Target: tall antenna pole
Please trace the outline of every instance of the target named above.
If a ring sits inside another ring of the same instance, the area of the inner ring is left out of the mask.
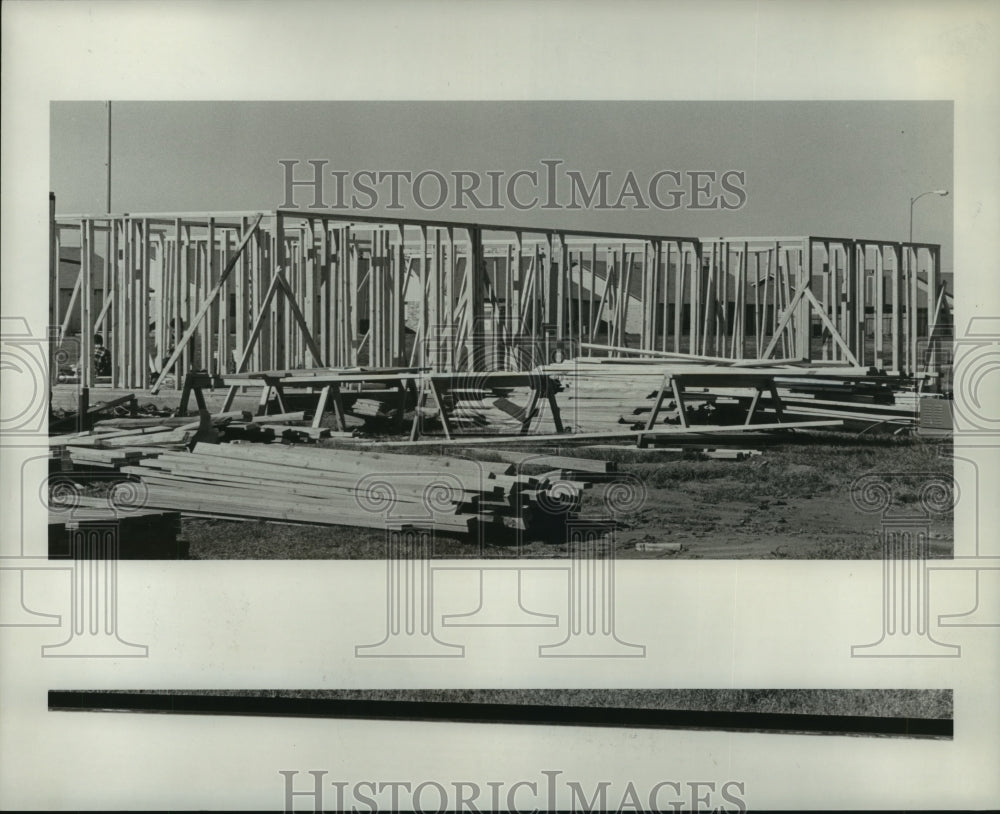
[[[112,139],[111,131],[112,125],[111,101],[107,101],[107,146],[106,169],[106,210],[109,215],[111,213],[112,193],[112,177],[111,173]]]

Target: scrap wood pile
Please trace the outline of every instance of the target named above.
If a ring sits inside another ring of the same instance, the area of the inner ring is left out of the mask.
[[[259,518],[279,521],[382,529],[412,527],[458,534],[514,529],[539,533],[577,515],[585,483],[563,479],[560,472],[547,475],[517,475],[513,464],[497,464],[447,457],[400,455],[312,447],[239,444],[197,444],[191,452],[167,452],[120,470],[141,480],[147,505],[191,514],[241,519]]]
[[[152,403],[139,407],[135,394],[131,393],[114,399],[89,405],[89,391],[78,405],[79,411],[61,409],[49,406],[49,432],[67,432],[84,427],[90,427],[97,416],[104,414],[116,416],[134,416],[140,414],[151,415],[159,412]]]

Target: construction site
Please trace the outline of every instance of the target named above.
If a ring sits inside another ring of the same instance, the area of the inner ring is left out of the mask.
[[[879,557],[878,519],[851,512],[850,485],[869,470],[924,471],[948,466],[934,447],[950,433],[952,299],[938,244],[820,235],[711,237],[615,233],[376,216],[317,210],[99,215],[59,215],[50,199],[51,450],[50,553],[80,524],[114,521],[120,557],[381,557],[416,548],[430,556],[565,557],[580,539],[608,544],[622,557]],[[947,516],[932,526],[926,556],[951,556],[951,525]]]

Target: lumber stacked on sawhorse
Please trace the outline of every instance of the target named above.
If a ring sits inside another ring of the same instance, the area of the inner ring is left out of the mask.
[[[776,420],[841,419],[848,428],[913,425],[916,412],[900,402],[900,397],[913,381],[898,376],[882,375],[868,368],[757,361],[729,362],[677,356],[666,360],[581,359],[544,366],[547,373],[560,380],[566,390],[562,398],[565,421],[578,432],[594,432],[618,423],[638,429],[664,424],[687,425],[705,414],[719,417],[710,423],[757,423]]]
[[[418,398],[409,440],[415,441],[423,435],[423,423],[427,415],[427,398],[432,397],[437,409],[432,415],[440,421],[445,439],[459,439],[463,436],[455,431],[461,426],[473,425],[479,432],[491,431],[494,435],[511,434],[528,435],[532,430],[532,423],[539,414],[543,404],[547,405],[549,417],[557,434],[564,431],[560,409],[555,397],[562,389],[557,380],[538,370],[527,372],[501,371],[486,371],[470,373],[432,373],[418,378]],[[516,393],[527,400],[523,406],[506,397]]]
[[[198,444],[192,452],[166,453],[121,471],[139,478],[146,488],[148,506],[176,509],[188,514],[386,529],[413,527],[454,534],[469,534],[483,527],[526,529],[547,527],[554,517],[569,517],[579,509],[584,484],[550,477],[513,475],[514,466],[447,457],[401,455],[331,449],[235,444]]]
[[[286,411],[285,401],[292,394],[286,391],[296,391],[316,399],[312,422],[312,427],[319,428],[327,409],[334,413],[338,430],[347,432],[346,415],[349,405],[353,405],[359,400],[378,404],[362,405],[359,415],[373,417],[387,410],[394,413],[397,424],[401,427],[409,393],[414,389],[414,382],[423,370],[419,368],[382,368],[368,369],[356,367],[352,368],[314,368],[299,370],[275,370],[244,374],[232,374],[211,380],[211,384],[228,386],[229,390],[222,409],[229,409],[238,389],[248,387],[261,387],[257,415],[265,415],[271,403],[276,403],[280,411]],[[180,406],[181,413],[187,410],[187,398],[185,395]],[[203,381],[197,386],[207,386]]]

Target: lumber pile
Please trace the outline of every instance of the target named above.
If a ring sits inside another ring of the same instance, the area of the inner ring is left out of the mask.
[[[73,498],[74,507],[64,512],[51,512],[48,521],[48,558],[106,559],[111,556],[123,559],[172,559],[186,557],[189,550],[187,542],[181,539],[181,517],[179,512],[142,508],[118,509],[105,498],[78,495]],[[113,531],[114,548],[108,549],[107,531]],[[96,539],[88,537],[87,531],[100,532]]]
[[[117,469],[157,454],[161,451],[182,450],[196,440],[210,440],[207,436],[198,434],[204,420],[198,416],[158,416],[154,417],[118,417],[97,422],[91,431],[51,436],[48,444],[60,458],[76,466],[111,468]],[[270,415],[254,416],[245,411],[230,411],[206,417],[212,439],[219,441],[248,441],[268,443],[279,438],[289,442],[311,442],[332,436],[352,436],[353,433],[335,433],[326,428],[315,428],[309,425],[303,411]]]
[[[79,406],[83,413],[51,410],[49,417],[49,432],[64,432],[73,428],[86,429],[92,425],[94,417],[103,413],[111,413],[115,415],[134,415],[138,409],[135,393],[131,393],[115,399],[98,403],[92,406],[88,404],[89,398],[89,390],[85,390]]]
[[[558,379],[565,390],[559,397],[563,423],[577,432],[596,432],[613,427],[637,429],[644,427],[665,377],[677,374],[730,371],[735,375],[747,371],[772,374],[787,421],[839,419],[845,429],[859,430],[883,424],[889,427],[912,426],[917,418],[908,392],[913,382],[898,377],[880,375],[866,368],[756,360],[716,360],[678,355],[665,359],[578,358],[569,362],[545,365],[545,373]],[[719,385],[685,391],[688,423],[740,423],[754,397],[753,389],[745,387],[727,387],[721,376]],[[656,424],[672,425],[679,422],[678,406],[671,397],[663,402]],[[775,421],[775,412],[766,393],[758,409],[759,421]]]
[[[504,461],[517,465],[519,471],[525,467],[546,467],[552,470],[560,470],[568,475],[607,474],[615,471],[615,464],[608,461],[591,458],[585,458],[501,449],[490,450],[490,453]]]
[[[163,450],[159,447],[125,447],[114,449],[106,449],[85,446],[79,447],[68,446],[58,451],[62,470],[98,468],[96,469],[120,470],[122,466],[133,465],[146,458],[155,457]]]
[[[98,469],[119,470],[123,467],[157,455],[164,451],[184,449],[195,436],[196,428],[185,428],[155,427],[121,433],[84,433],[67,436],[57,436],[49,438],[49,444],[53,457],[61,460],[61,469]]]
[[[458,535],[511,529],[541,533],[578,512],[585,483],[546,476],[514,475],[514,466],[447,457],[402,455],[310,447],[240,444],[197,444],[191,452],[167,452],[120,470],[145,484],[148,506],[180,510],[186,514],[384,529],[411,527]]]

